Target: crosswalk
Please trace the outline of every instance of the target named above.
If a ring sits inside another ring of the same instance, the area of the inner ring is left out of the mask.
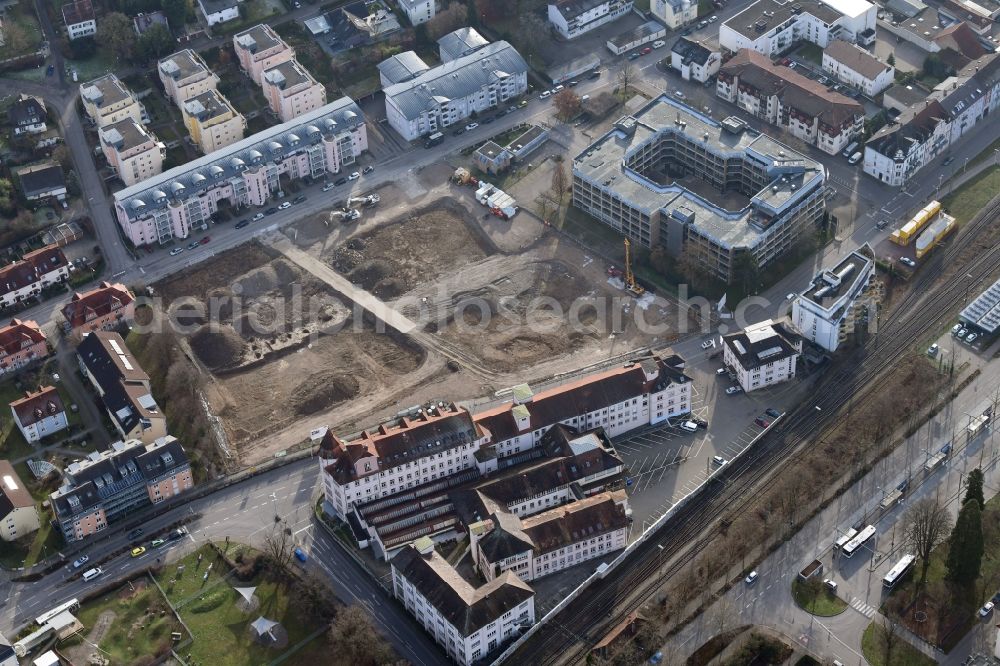
[[[865,603],[860,598],[856,598],[850,603],[851,607],[869,619],[876,615],[877,609]]]

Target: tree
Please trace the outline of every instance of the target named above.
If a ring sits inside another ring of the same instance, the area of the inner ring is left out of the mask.
[[[554,101],[559,117],[564,120],[568,120],[573,118],[580,113],[582,103],[580,96],[570,89],[565,89],[555,95]]]
[[[520,38],[520,42],[523,46],[522,50],[531,55],[538,56],[540,46],[551,39],[551,35],[550,24],[535,13],[526,13],[520,17],[519,34]]]
[[[617,75],[618,86],[623,99],[627,99],[629,87],[636,81],[637,73],[631,62],[627,60],[623,60],[618,68]]]
[[[758,261],[750,251],[743,251],[735,255],[732,268],[732,279],[734,286],[738,287],[744,295],[756,294],[759,283],[759,279],[760,271]]]
[[[0,212],[8,216],[13,215],[16,211],[16,200],[14,187],[11,181],[6,178],[0,178]]]
[[[909,508],[903,519],[903,537],[921,561],[921,569],[919,585],[923,586],[926,582],[927,572],[933,550],[945,540],[950,526],[950,518],[948,514],[936,498],[926,498],[918,501]]]
[[[887,60],[887,64],[892,67],[894,67],[896,63],[896,61],[893,53],[889,53]]]
[[[136,39],[131,20],[125,15],[119,12],[112,12],[104,17],[98,27],[97,37],[99,42],[111,51],[117,60],[126,61],[132,56],[136,43]]]
[[[360,606],[352,605],[339,610],[329,629],[328,638],[334,648],[333,652],[338,655],[340,663],[362,666],[377,666],[394,662],[397,658],[392,649],[374,629],[367,613]]]
[[[923,66],[923,70],[926,75],[938,79],[944,79],[951,75],[953,71],[938,55],[932,53],[926,57]]]
[[[75,60],[85,60],[95,55],[97,48],[97,44],[93,36],[84,36],[69,41],[68,46],[70,56]]]
[[[290,567],[294,552],[294,542],[291,528],[276,514],[271,529],[264,538],[264,554],[272,565],[280,572],[286,572]]]
[[[143,33],[136,43],[136,50],[138,57],[142,60],[147,61],[157,59],[170,53],[175,48],[175,41],[169,30],[161,24],[155,24]]]
[[[895,650],[901,639],[899,632],[899,627],[897,623],[882,615],[882,621],[875,628],[879,650],[883,659],[883,663],[887,666],[891,665]]]
[[[193,6],[191,0],[162,0],[162,9],[172,29],[179,32],[182,29],[193,12]]]
[[[966,482],[966,493],[963,499],[963,505],[969,501],[974,499],[979,506],[980,510],[984,509],[985,505],[984,492],[983,494],[984,475],[980,468],[976,468],[970,472]]]
[[[446,9],[437,13],[430,21],[426,22],[426,34],[432,40],[436,40],[448,33],[464,25],[466,11],[460,3],[454,2]]]
[[[561,208],[565,193],[569,191],[570,186],[569,181],[569,177],[566,168],[565,162],[559,162],[555,167],[552,174],[551,189],[555,199]]]
[[[949,541],[949,549],[946,564],[946,579],[969,589],[979,577],[984,549],[984,545],[981,510],[977,501],[973,498],[965,502],[960,511]]]

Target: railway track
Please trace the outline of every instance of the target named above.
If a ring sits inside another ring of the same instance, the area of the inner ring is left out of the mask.
[[[756,499],[752,491],[785,461],[800,455],[809,441],[837,418],[837,412],[863,388],[878,389],[888,378],[885,371],[926,332],[942,325],[952,316],[972,286],[982,283],[1000,264],[1000,243],[995,243],[962,267],[957,277],[936,285],[945,267],[950,267],[974,242],[980,231],[1000,222],[1000,196],[969,222],[951,244],[943,246],[922,267],[907,296],[896,306],[867,344],[837,365],[820,382],[813,394],[816,399],[800,406],[784,418],[754,448],[732,462],[702,494],[687,504],[602,580],[590,586],[506,658],[505,663],[555,664],[581,662],[589,649],[609,629],[647,600],[662,583],[679,573],[718,538],[719,531],[713,528],[721,517],[737,515]]]

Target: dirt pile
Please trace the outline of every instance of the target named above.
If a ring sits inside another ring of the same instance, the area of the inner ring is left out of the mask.
[[[297,413],[304,416],[310,415],[324,410],[336,404],[357,396],[360,392],[360,384],[355,377],[336,372],[327,371],[314,374],[294,388],[291,393],[291,402],[295,407]]]
[[[189,339],[189,344],[199,360],[212,370],[234,366],[242,360],[246,344],[243,338],[231,327],[227,325],[216,325],[208,324],[200,327]]]

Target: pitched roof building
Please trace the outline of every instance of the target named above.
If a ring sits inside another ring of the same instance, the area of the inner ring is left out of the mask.
[[[46,357],[49,354],[46,337],[36,322],[30,320],[24,321],[13,319],[10,324],[0,329],[0,374],[6,374],[17,370],[36,360]]]
[[[43,101],[37,97],[21,94],[15,102],[10,107],[7,112],[8,120],[12,126],[15,135],[41,133],[47,131],[46,118],[46,108]]]
[[[45,386],[34,392],[27,392],[25,397],[10,403],[10,407],[16,424],[27,442],[32,443],[67,428],[68,422],[65,407],[57,389],[51,386]]]
[[[765,321],[746,327],[743,331],[723,336],[723,359],[725,364],[736,376],[738,382],[746,393],[789,380],[795,377],[797,359],[802,350],[802,342],[798,335],[781,323],[770,320]]]
[[[840,81],[859,90],[871,97],[883,91],[894,83],[894,68],[883,62],[867,51],[853,44],[840,40],[832,40],[823,53],[822,62],[823,69],[830,73]]]
[[[39,529],[39,519],[34,500],[25,487],[22,481],[8,460],[0,460],[0,539],[7,541],[13,541]]]
[[[91,0],[72,0],[62,6],[62,13],[68,36],[71,41],[83,37],[91,36],[96,34],[96,17]]]
[[[65,199],[67,191],[62,167],[58,164],[46,162],[21,168],[16,171],[21,187],[22,192],[27,200],[32,201],[53,197],[61,201]]]
[[[489,44],[487,40],[473,27],[460,27],[437,40],[439,48],[439,54],[442,62],[448,62],[469,54]]]
[[[61,310],[67,331],[80,336],[95,330],[109,330],[134,319],[135,297],[123,284],[117,283],[101,282],[99,286],[86,292],[75,292],[72,298]]]

